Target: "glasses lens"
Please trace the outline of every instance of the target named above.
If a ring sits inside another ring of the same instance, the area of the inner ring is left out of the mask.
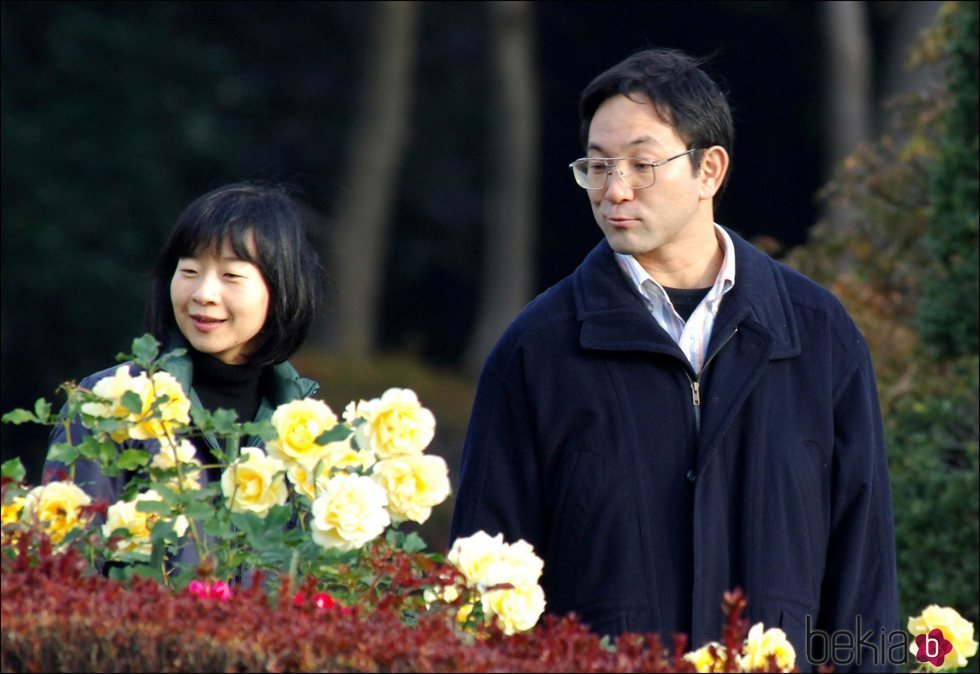
[[[615,166],[611,166],[613,160],[598,158],[594,159],[584,158],[572,163],[573,174],[577,183],[585,189],[600,189],[605,187],[609,174],[614,171],[619,175],[625,185],[632,189],[642,189],[652,186],[655,180],[654,165],[648,160],[640,158],[623,158],[616,161]]]
[[[624,183],[631,189],[643,189],[653,185],[655,178],[654,166],[649,160],[638,158],[626,158],[619,161],[617,165],[617,169]]]
[[[587,159],[580,159],[572,163],[573,173],[577,183],[582,187],[588,189],[598,189],[604,186],[609,169],[608,165],[603,161]]]

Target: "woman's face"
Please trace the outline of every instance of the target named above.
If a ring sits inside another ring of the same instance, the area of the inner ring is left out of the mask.
[[[170,286],[172,303],[177,326],[194,349],[211,355],[228,364],[241,364],[246,362],[255,340],[265,323],[269,305],[269,290],[265,279],[257,266],[236,256],[230,242],[226,240],[219,258],[207,253],[179,259]]]

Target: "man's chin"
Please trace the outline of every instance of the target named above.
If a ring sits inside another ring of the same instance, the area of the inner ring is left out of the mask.
[[[643,245],[635,237],[631,236],[629,232],[605,232],[605,239],[614,252],[625,255],[631,255],[642,254],[648,252],[648,247]]]

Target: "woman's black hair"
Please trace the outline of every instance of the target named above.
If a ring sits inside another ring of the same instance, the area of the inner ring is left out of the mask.
[[[259,267],[269,290],[269,306],[266,321],[248,358],[251,365],[266,366],[284,362],[300,347],[308,333],[321,301],[323,272],[309,239],[296,203],[286,186],[244,181],[220,187],[196,199],[181,214],[154,267],[150,295],[145,317],[145,329],[167,347],[178,330],[170,294],[170,283],[180,258],[211,253],[219,256],[225,241],[230,241],[236,256]]]

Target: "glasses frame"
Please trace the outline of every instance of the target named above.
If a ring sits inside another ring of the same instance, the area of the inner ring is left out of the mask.
[[[656,168],[676,159],[705,148],[693,148],[661,160],[650,162],[650,167],[654,169],[651,183],[643,187],[633,187],[628,184],[623,176],[623,172],[618,169],[618,162],[627,159],[638,159],[639,157],[630,157],[626,156],[616,157],[583,157],[570,162],[569,167],[572,171],[576,184],[586,190],[598,190],[605,189],[608,185],[608,178],[611,173],[615,172],[626,187],[632,190],[645,189],[653,186],[656,182]],[[583,161],[593,162],[600,161],[606,165],[605,177],[602,185],[597,187],[584,186],[578,179],[578,174],[575,169],[575,165]]]

